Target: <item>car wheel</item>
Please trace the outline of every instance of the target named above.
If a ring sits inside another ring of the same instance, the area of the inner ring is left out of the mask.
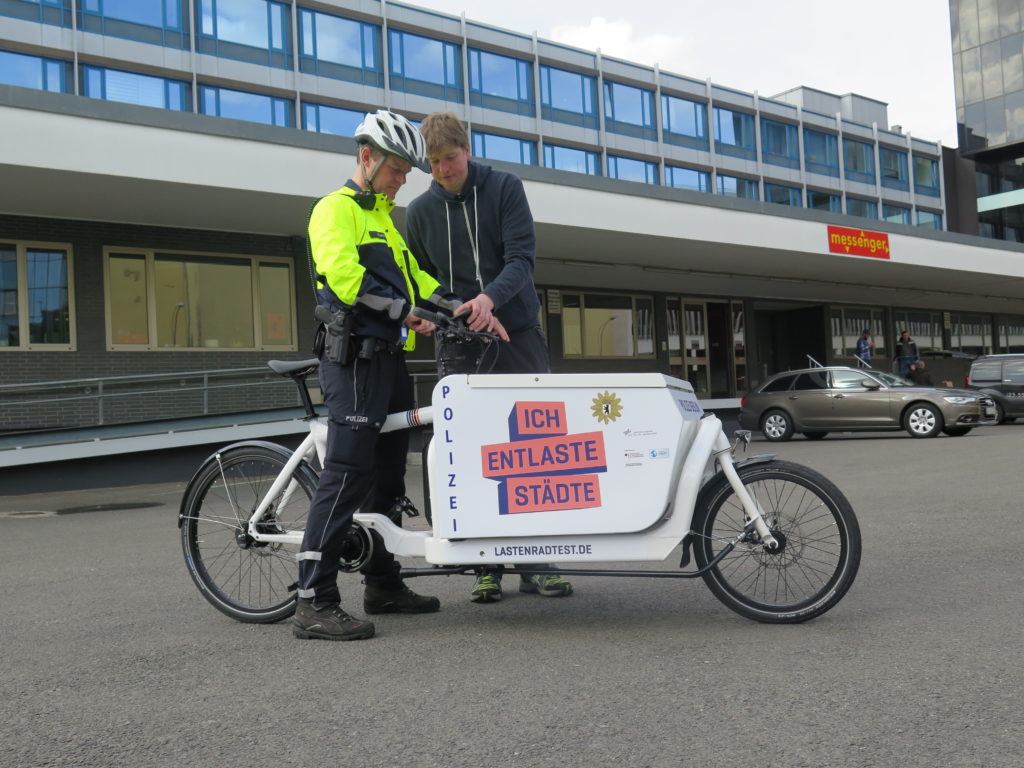
[[[905,412],[903,422],[904,429],[914,438],[926,438],[935,437],[944,427],[943,417],[936,407],[926,403],[915,403]]]
[[[772,410],[764,415],[761,425],[761,430],[767,440],[775,442],[778,441],[786,441],[790,439],[793,433],[793,425],[789,415],[780,410]]]
[[[951,437],[957,437],[965,435],[971,431],[972,427],[948,427],[943,429],[943,433]]]
[[[827,431],[814,431],[810,432],[804,432],[804,437],[810,440],[820,440],[826,437],[828,433]]]
[[[995,413],[996,423],[1001,424],[1007,421],[1004,408],[997,402],[995,404]]]

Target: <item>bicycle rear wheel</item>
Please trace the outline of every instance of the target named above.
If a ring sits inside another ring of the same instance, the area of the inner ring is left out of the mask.
[[[703,576],[708,587],[728,607],[746,617],[765,623],[799,623],[821,615],[834,606],[852,585],[859,566],[861,547],[859,526],[849,502],[833,483],[811,469],[784,461],[770,461],[737,468],[741,481],[762,510],[763,516],[780,547],[772,552],[763,547],[755,531],[745,536],[727,556]],[[741,534],[746,525],[744,510],[727,479],[721,474],[701,493],[693,525],[695,557],[700,568],[706,567],[727,544]]]
[[[204,598],[223,613],[243,622],[272,623],[290,616],[295,610],[298,545],[256,542],[247,532],[247,521],[284,467],[290,455],[286,449],[260,445],[248,446],[243,445],[225,451],[209,461],[195,476],[186,490],[182,511],[181,540],[188,571]],[[301,463],[292,477],[292,481],[272,502],[258,526],[267,534],[303,530],[318,477],[307,464]]]

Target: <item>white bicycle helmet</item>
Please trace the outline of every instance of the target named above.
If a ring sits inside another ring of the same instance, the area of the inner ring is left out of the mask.
[[[374,113],[367,113],[362,123],[357,127],[354,137],[357,142],[370,144],[382,152],[397,156],[423,171],[429,173],[430,167],[426,159],[425,141],[413,124],[406,118],[390,111],[381,109]]]

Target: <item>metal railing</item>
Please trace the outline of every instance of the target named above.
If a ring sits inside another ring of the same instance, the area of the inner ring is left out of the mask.
[[[295,390],[292,382],[275,374],[266,366],[126,375],[0,384],[0,409],[72,403],[95,404],[81,413],[76,427],[105,425],[111,423],[125,423],[135,420],[120,418],[110,419],[111,412],[124,410],[113,406],[128,399],[198,393],[198,400],[194,406],[174,417],[181,418],[211,415],[211,399],[219,390],[257,387],[274,387]],[[419,389],[437,378],[433,360],[409,360],[409,365],[429,365],[429,370],[413,372],[415,405],[419,406]],[[291,401],[287,394],[281,393],[281,403]],[[295,405],[302,404],[296,391],[294,398]],[[248,399],[240,395],[237,400],[240,405]],[[306,380],[314,385],[317,381],[315,376]],[[222,407],[215,412],[225,412]]]

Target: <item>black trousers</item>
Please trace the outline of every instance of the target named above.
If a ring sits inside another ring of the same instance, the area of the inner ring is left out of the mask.
[[[300,600],[321,604],[341,601],[337,581],[340,550],[354,513],[360,510],[385,513],[397,497],[405,494],[404,478],[409,439],[408,430],[380,435],[379,431],[387,414],[413,407],[413,384],[406,367],[403,354],[380,350],[367,359],[357,358],[347,366],[321,359],[319,377],[329,415],[327,451],[318,486],[312,501],[298,561]],[[374,554],[361,570],[368,587],[393,588],[401,585],[400,566],[374,532]]]

